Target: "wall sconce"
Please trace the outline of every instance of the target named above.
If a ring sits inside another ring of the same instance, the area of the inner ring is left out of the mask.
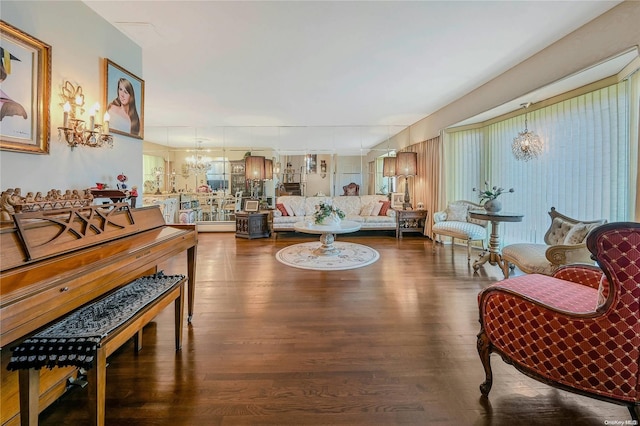
[[[321,160],[320,170],[321,176],[322,179],[326,178],[327,170],[326,160]]]
[[[85,102],[81,85],[76,87],[67,80],[62,87],[61,96],[63,100],[63,126],[58,128],[58,136],[59,140],[64,139],[72,149],[79,145],[91,147],[113,147],[113,138],[109,133],[109,115],[105,112],[103,124],[95,124],[95,116],[99,109],[99,104],[97,103],[91,108],[90,113],[89,120],[86,126],[84,121],[81,117],[84,112],[84,106]]]
[[[409,209],[413,208],[410,202],[410,198],[408,186],[408,178],[417,175],[417,152],[398,152],[396,158],[396,171],[399,176],[405,176],[405,192],[404,197],[403,210]]]

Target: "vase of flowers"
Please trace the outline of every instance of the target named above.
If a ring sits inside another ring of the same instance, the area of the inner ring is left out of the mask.
[[[341,210],[329,204],[323,202],[316,206],[316,210],[314,214],[314,220],[316,224],[321,225],[332,226],[336,226],[340,224],[341,220],[345,217],[345,213]]]
[[[478,191],[479,193],[480,202],[484,207],[487,212],[491,212],[493,213],[501,211],[502,207],[502,204],[498,197],[505,192],[515,193],[515,189],[511,188],[507,191],[504,188],[495,186],[491,187],[489,186],[488,182],[484,181],[485,189],[481,190],[473,187],[473,192]]]

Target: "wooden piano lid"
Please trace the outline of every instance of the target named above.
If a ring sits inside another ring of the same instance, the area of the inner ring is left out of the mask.
[[[14,217],[15,226],[11,227],[4,224],[0,227],[0,248],[3,254],[0,270],[6,270],[28,262],[46,258],[120,238],[166,225],[161,211],[155,206],[132,210],[127,203],[112,203],[114,204],[94,205],[82,207],[72,207],[63,209],[16,213]]]

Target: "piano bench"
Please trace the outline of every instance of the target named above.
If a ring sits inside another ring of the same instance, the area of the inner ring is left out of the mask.
[[[90,424],[104,426],[107,358],[133,336],[136,353],[142,349],[142,328],[173,301],[175,306],[175,339],[176,351],[181,350],[184,309],[184,284],[186,280],[183,275],[167,276],[160,273],[140,278],[121,287],[109,295],[77,310],[48,328],[14,347],[8,369],[19,370],[20,417],[22,425],[38,425],[39,406],[40,368],[70,365],[87,369],[90,416]],[[79,326],[89,324],[90,330],[78,330]]]

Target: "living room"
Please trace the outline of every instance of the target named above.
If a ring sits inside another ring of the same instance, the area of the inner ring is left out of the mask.
[[[194,321],[189,327],[181,356],[170,351],[171,312],[163,312],[149,328],[152,334],[140,356],[129,354],[131,343],[115,354],[109,369],[107,423],[156,424],[247,423],[291,424],[528,424],[561,424],[579,416],[583,425],[629,419],[625,407],[554,391],[496,362],[496,388],[489,401],[479,402],[482,367],[475,351],[477,327],[477,292],[503,277],[499,268],[486,264],[475,273],[468,262],[466,247],[454,245],[453,250],[432,243],[432,217],[425,231],[397,241],[392,232],[350,238],[376,248],[384,260],[358,270],[316,273],[282,267],[273,254],[291,244],[318,238],[293,233],[274,239],[244,241],[227,232],[199,235],[198,285]],[[2,187],[34,191],[83,189],[104,181],[115,187],[119,173],[143,191],[151,174],[145,164],[145,156],[171,157],[176,171],[181,169],[181,161],[194,154],[195,139],[230,140],[235,134],[247,138],[242,145],[218,144],[209,155],[229,164],[252,153],[273,159],[282,182],[290,160],[298,171],[309,154],[315,155],[316,169],[305,178],[309,195],[341,196],[344,184],[358,181],[362,195],[403,191],[408,180],[412,205],[422,204],[430,214],[445,209],[452,200],[480,201],[476,190],[485,183],[515,189],[501,196],[505,210],[523,213],[523,222],[503,227],[503,243],[541,242],[548,227],[550,207],[582,220],[638,221],[638,122],[640,103],[638,60],[640,2],[621,1],[583,26],[447,104],[404,125],[336,126],[239,124],[183,127],[188,146],[164,146],[178,127],[155,122],[144,129],[144,139],[113,133],[113,148],[71,147],[57,136],[64,119],[60,91],[66,81],[82,86],[88,106],[103,99],[105,57],[145,80],[144,49],[82,2],[2,2],[2,21],[52,46],[49,119],[35,143],[48,151],[43,156],[11,148],[0,152]],[[362,133],[375,133],[379,142],[355,151],[336,151],[306,147],[294,152],[277,147],[287,128],[300,140],[316,126],[336,140],[341,131],[361,146]],[[86,397],[75,391],[70,398],[51,406],[39,421],[45,424],[83,424]],[[393,191],[382,171],[384,157],[402,152],[417,152],[421,169],[416,179],[395,178]],[[526,128],[543,137],[545,158],[516,162],[511,149],[512,139]],[[531,98],[532,93],[613,62],[610,73],[548,97]],[[202,179],[194,175],[177,180],[177,190],[196,189]],[[171,176],[164,163],[147,167],[164,167],[160,191],[171,193]],[[166,271],[184,272],[189,266],[181,259],[162,263]],[[147,80],[145,110],[151,112],[154,87]],[[154,357],[169,366],[170,373],[156,371]],[[264,192],[275,203],[277,180]],[[208,360],[220,364],[221,371],[207,365]],[[271,144],[256,142],[264,133]],[[375,367],[367,370],[368,352]],[[140,375],[129,383],[122,378]],[[328,172],[322,178],[322,160]],[[419,377],[412,383],[412,368]],[[305,377],[314,383],[305,388]],[[190,361],[201,370],[189,369]],[[294,283],[308,284],[303,290]],[[340,327],[351,320],[351,328]]]

